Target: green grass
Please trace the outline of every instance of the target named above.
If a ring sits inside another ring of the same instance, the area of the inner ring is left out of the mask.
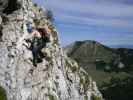
[[[54,96],[50,94],[48,95],[49,99],[50,100],[56,100]]]
[[[102,100],[102,98],[97,96],[93,94],[92,96],[92,100]]]
[[[88,96],[85,95],[84,98],[84,100],[88,100]]]
[[[1,87],[0,88],[0,100],[7,100],[6,94],[5,90]]]

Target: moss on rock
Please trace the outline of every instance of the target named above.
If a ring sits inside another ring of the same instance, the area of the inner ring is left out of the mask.
[[[50,94],[48,95],[49,99],[50,100],[56,100],[55,96],[54,96]]]
[[[7,100],[6,93],[6,92],[1,86],[0,88],[0,100]]]
[[[102,98],[93,94],[92,93],[92,98],[91,96],[92,100],[104,100]]]

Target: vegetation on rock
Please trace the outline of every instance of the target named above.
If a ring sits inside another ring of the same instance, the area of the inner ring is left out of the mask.
[[[6,92],[1,86],[0,88],[0,100],[7,100],[6,93]]]
[[[93,100],[101,100],[103,99],[93,94],[91,98]]]
[[[49,99],[50,100],[56,100],[54,96],[50,94],[48,95]]]

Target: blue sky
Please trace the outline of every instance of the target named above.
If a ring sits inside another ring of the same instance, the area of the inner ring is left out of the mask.
[[[49,9],[53,12],[55,20],[55,24],[59,33],[61,42],[63,46],[69,44],[74,41],[79,40],[95,40],[103,44],[110,45],[132,45],[133,41],[133,0],[34,0],[34,2],[36,2],[41,6]]]

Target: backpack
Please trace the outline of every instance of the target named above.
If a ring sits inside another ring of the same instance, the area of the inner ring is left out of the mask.
[[[37,29],[38,31],[41,35],[44,42],[50,42],[50,36],[47,32],[45,28],[39,28]]]

